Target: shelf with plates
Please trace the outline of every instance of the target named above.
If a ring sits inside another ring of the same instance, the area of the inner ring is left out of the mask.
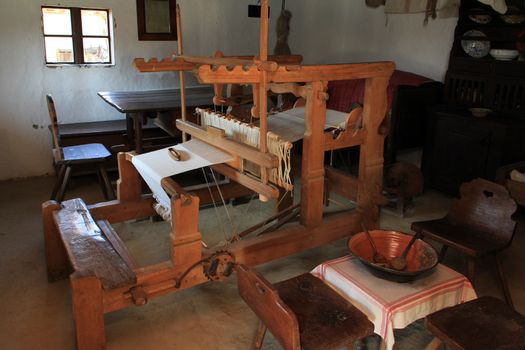
[[[508,0],[508,11],[504,14],[499,14],[490,7],[475,0],[464,0],[461,5],[459,17],[455,32],[455,38],[451,52],[450,61],[452,66],[455,58],[468,57],[475,59],[484,59],[510,61],[523,60],[525,53],[525,9],[523,1],[512,0]]]
[[[469,108],[474,107],[490,108],[495,111],[514,115],[525,118],[525,9],[523,0],[507,0],[508,10],[505,14],[499,14],[490,7],[476,0],[462,0],[459,16],[455,31],[455,37],[451,51],[445,83],[445,102]]]
[[[477,0],[462,0],[454,41],[451,49],[448,69],[445,77],[443,105],[436,106],[429,113],[422,165],[425,182],[425,186],[456,195],[461,183],[479,177],[494,180],[495,172],[498,167],[516,161],[525,159],[525,64],[518,54],[520,49],[525,54],[525,10],[523,1],[506,0],[510,10],[503,16]],[[513,51],[493,52],[494,48]]]

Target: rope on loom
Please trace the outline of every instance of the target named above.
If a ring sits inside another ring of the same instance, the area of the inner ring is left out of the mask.
[[[258,127],[253,125],[241,122],[231,117],[205,109],[196,108],[196,113],[201,116],[202,126],[212,126],[224,130],[226,135],[234,140],[259,149],[260,131]],[[282,139],[280,136],[272,132],[268,132],[267,137],[268,153],[275,155],[278,159],[278,167],[271,170],[269,175],[270,181],[284,188],[290,192],[293,188],[291,176],[291,153],[292,143]],[[248,161],[244,161],[244,170],[249,171],[257,175],[258,167],[252,165],[250,166]]]
[[[237,228],[231,216],[226,203],[215,174],[212,168],[210,168],[211,173],[217,189],[219,193],[223,206],[225,210],[233,232],[232,235],[235,236],[238,234]],[[228,241],[227,237],[225,237],[226,241]]]
[[[201,168],[202,173],[208,190],[217,220],[218,221],[224,238],[224,242],[229,243],[233,238],[237,236],[237,228],[230,214],[221,189],[218,182],[213,169],[209,168],[211,172],[215,185],[217,189],[228,219],[232,228],[233,233],[231,238],[228,238],[225,228],[224,224],[224,220],[221,219],[217,205],[213,193],[211,186],[209,182],[206,174],[204,168]],[[154,195],[156,201],[153,203],[153,207],[157,214],[162,217],[163,220],[172,224],[171,208],[168,208],[162,205]]]
[[[212,190],[206,175],[204,168],[201,168],[204,179],[205,179],[206,185],[208,189],[212,203],[214,208],[215,214],[220,224],[222,233],[226,241],[228,240],[225,228],[224,229],[224,224],[222,220],[220,220],[220,216],[218,210],[213,194]],[[218,187],[219,193],[220,191],[220,187]],[[222,198],[222,193],[221,196]]]

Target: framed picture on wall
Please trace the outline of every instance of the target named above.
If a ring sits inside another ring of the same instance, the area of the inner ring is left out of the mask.
[[[138,40],[143,41],[151,40],[156,41],[172,41],[177,40],[176,27],[176,0],[137,0],[137,13],[138,35]]]

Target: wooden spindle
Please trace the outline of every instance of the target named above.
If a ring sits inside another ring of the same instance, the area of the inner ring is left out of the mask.
[[[268,129],[267,122],[267,73],[264,69],[260,71],[259,96],[260,136],[260,152],[267,153],[267,133]],[[268,57],[268,0],[261,0],[260,41],[260,51],[259,58],[262,62],[267,61]],[[261,180],[263,184],[268,184],[268,169],[261,166]],[[269,200],[264,196],[260,195],[260,200],[265,201]]]
[[[180,92],[181,104],[181,117],[183,121],[187,121],[186,110],[186,105],[185,84],[185,80],[184,71],[179,71]],[[183,55],[183,44],[182,31],[181,16],[179,4],[177,4],[176,9],[176,19],[177,41],[178,54],[179,56]],[[182,132],[182,141],[185,142],[187,141],[187,134],[184,132]]]

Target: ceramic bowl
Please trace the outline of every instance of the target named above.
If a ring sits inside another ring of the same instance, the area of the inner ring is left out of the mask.
[[[507,10],[506,14],[500,16],[503,21],[509,24],[519,24],[524,22],[525,20],[525,15],[518,7],[514,6],[508,6],[508,10]]]
[[[483,10],[479,8],[474,8],[469,11],[470,13],[468,16],[469,19],[474,22],[480,24],[486,24],[492,21],[492,16]]]
[[[518,50],[498,49],[491,49],[489,52],[491,56],[497,60],[510,60],[514,59],[519,55],[519,51]]]
[[[479,117],[477,118],[485,117],[492,112],[492,110],[487,108],[469,108],[469,110],[474,117]]]
[[[461,45],[464,51],[470,56],[476,58],[481,58],[485,56],[489,53],[490,49],[490,41],[484,40],[479,40],[465,39],[461,41]],[[484,33],[478,30],[471,30],[464,33],[463,36],[472,38],[473,37],[478,37],[483,38],[487,36]]]
[[[405,270],[401,271],[379,264],[373,263],[373,250],[364,231],[356,234],[349,240],[348,245],[350,252],[359,258],[360,261],[376,276],[385,279],[398,282],[408,282],[431,273],[438,262],[438,255],[434,248],[429,244],[420,239],[416,240],[406,257],[407,261],[407,266]],[[401,255],[403,251],[408,244],[412,236],[398,231],[376,230],[369,231],[379,252],[389,260]]]

